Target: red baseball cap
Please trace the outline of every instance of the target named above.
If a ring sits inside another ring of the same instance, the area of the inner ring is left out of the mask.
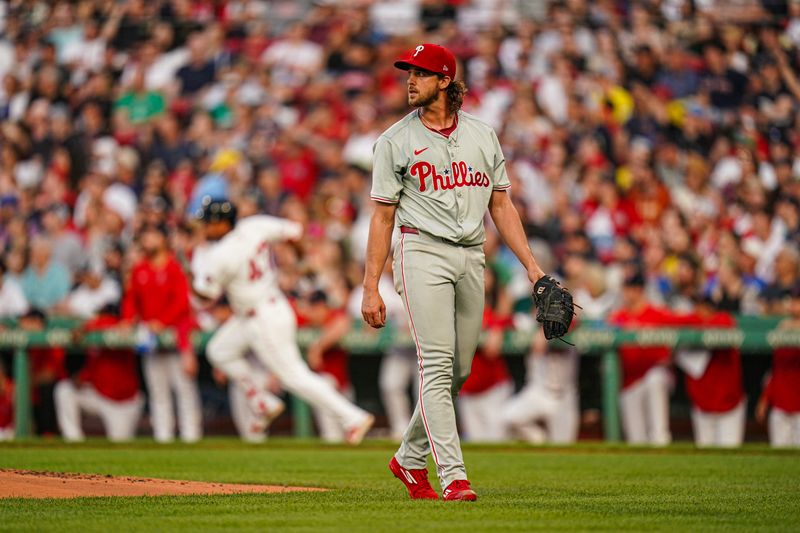
[[[399,69],[406,70],[415,67],[455,79],[456,69],[456,59],[452,52],[437,44],[425,43],[419,45],[412,50],[404,54],[395,61],[394,66]]]

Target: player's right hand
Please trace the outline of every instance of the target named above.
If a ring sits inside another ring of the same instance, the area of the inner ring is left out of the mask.
[[[373,328],[381,328],[385,326],[386,322],[386,307],[377,288],[369,290],[365,289],[363,294],[361,311],[363,319]]]

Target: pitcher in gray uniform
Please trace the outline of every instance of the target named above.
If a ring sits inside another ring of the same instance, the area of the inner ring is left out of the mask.
[[[400,447],[390,463],[390,470],[405,484],[412,498],[438,499],[427,478],[427,457],[432,454],[445,500],[476,500],[476,495],[467,480],[456,423],[453,401],[469,373],[480,334],[484,302],[484,215],[488,209],[500,236],[526,268],[532,284],[544,275],[534,259],[517,212],[507,192],[510,186],[498,138],[490,126],[460,110],[466,88],[456,79],[456,59],[450,51],[436,44],[420,44],[395,62],[395,67],[408,71],[408,101],[414,110],[383,133],[375,145],[371,196],[377,203],[370,227],[362,304],[363,319],[376,329],[386,324],[386,308],[378,290],[378,282],[389,253],[395,221],[400,226],[401,237],[394,250],[394,285],[404,302],[417,353],[419,366],[419,400]]]

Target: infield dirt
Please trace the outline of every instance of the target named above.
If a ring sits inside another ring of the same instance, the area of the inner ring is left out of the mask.
[[[244,484],[234,484],[135,477],[118,477],[107,475],[72,473],[46,472],[12,469],[0,469],[0,498],[66,498],[89,497],[126,496],[202,495],[210,495],[252,493],[275,493],[321,491],[326,490],[321,488]]]

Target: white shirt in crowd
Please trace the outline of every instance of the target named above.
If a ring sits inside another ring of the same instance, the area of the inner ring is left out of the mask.
[[[0,278],[0,318],[21,316],[28,311],[29,306],[21,287],[16,281],[8,278],[4,279]]]
[[[82,318],[86,319],[94,317],[103,307],[118,302],[121,296],[121,291],[119,285],[115,280],[108,278],[104,278],[99,286],[94,289],[85,284],[81,284],[68,296],[67,305],[70,314]]]

